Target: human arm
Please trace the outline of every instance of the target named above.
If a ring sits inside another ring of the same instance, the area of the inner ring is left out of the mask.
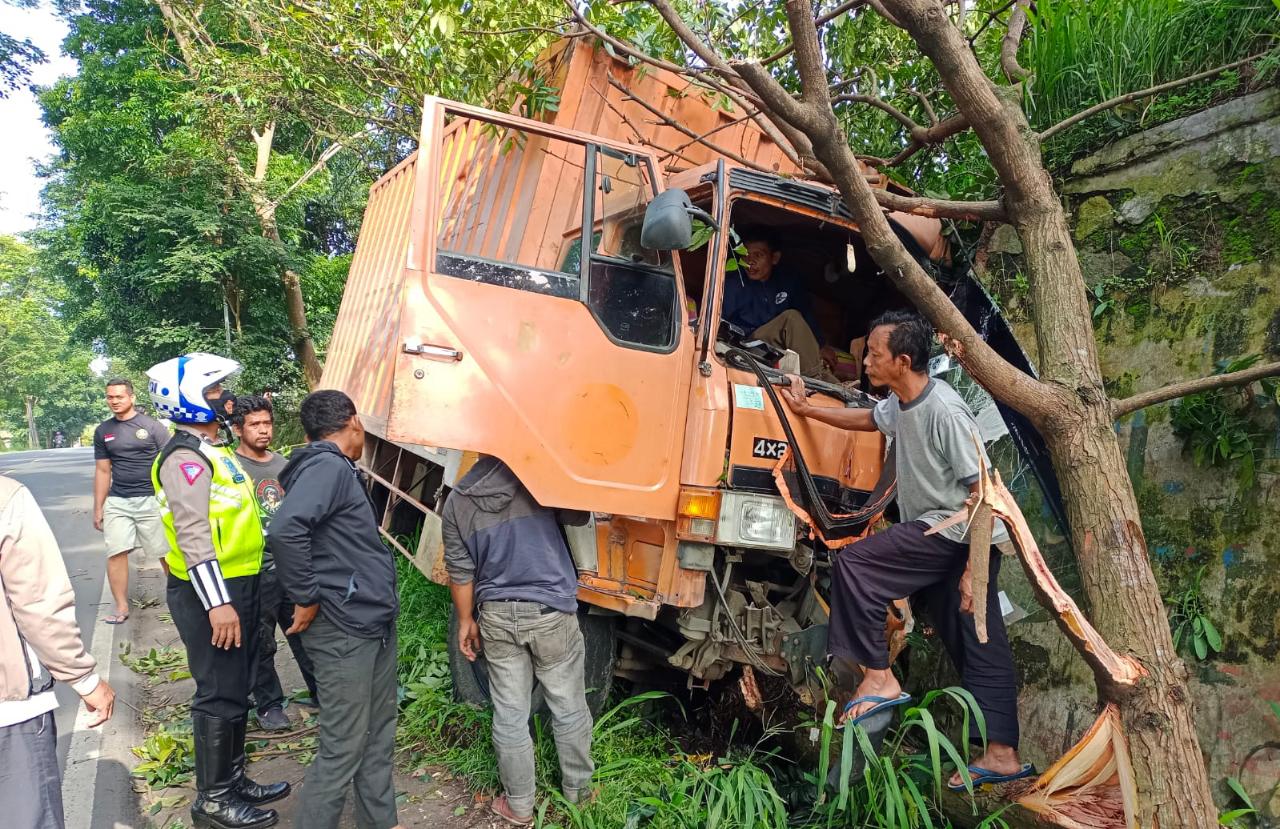
[[[314,537],[317,530],[334,509],[335,494],[351,483],[349,467],[338,457],[319,457],[305,466],[305,473],[292,477],[284,498],[270,523],[270,545],[280,583],[294,605],[306,608],[317,606],[320,599],[320,588],[314,562]]]
[[[876,431],[877,427],[871,409],[835,407],[818,407],[808,401],[804,381],[797,375],[787,375],[790,385],[783,389],[782,396],[793,413],[811,419],[846,430],[857,431]]]
[[[456,495],[451,494],[442,511],[442,534],[444,546],[444,565],[450,581],[450,589],[458,620],[458,644],[461,651],[468,660],[474,661],[481,647],[479,628],[475,617],[474,594],[475,562],[462,537],[456,518]]]
[[[177,545],[183,556],[189,580],[209,617],[212,630],[212,645],[226,650],[241,645],[242,633],[239,617],[232,605],[213,543],[213,534],[209,514],[212,476],[208,461],[192,449],[182,448],[171,453],[159,468],[158,477],[171,513]]]
[[[103,513],[105,500],[109,491],[111,478],[111,463],[109,459],[95,457],[95,462],[93,493],[93,525],[95,530],[102,531],[103,527]],[[96,443],[97,439],[95,436],[95,456],[97,451]]]
[[[99,716],[94,726],[111,716],[113,692],[97,675],[95,659],[86,652],[75,616],[75,599],[61,552],[48,524],[31,493],[24,487],[16,486],[0,508],[0,582],[19,634],[52,677],[71,686]]]

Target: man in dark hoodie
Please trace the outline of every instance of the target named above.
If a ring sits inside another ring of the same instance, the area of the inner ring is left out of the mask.
[[[306,829],[337,829],[348,787],[354,782],[357,826],[361,829],[391,829],[398,825],[392,767],[397,711],[395,618],[398,610],[394,561],[380,538],[374,510],[354,462],[363,452],[364,431],[352,400],[339,390],[324,390],[310,394],[301,404],[300,417],[309,443],[294,452],[279,477],[286,495],[268,530],[281,586],[295,605],[294,622],[286,634],[301,633],[305,649],[312,659],[322,705],[317,756],[307,773],[297,825]]]
[[[445,564],[459,621],[459,648],[473,662],[482,644],[489,668],[489,688],[494,709],[492,736],[505,794],[492,801],[492,811],[506,822],[518,825],[532,824],[535,797],[534,750],[529,728],[531,694],[535,676],[544,691],[558,752],[565,798],[575,804],[588,797],[594,768],[591,758],[592,717],[585,696],[584,642],[577,618],[577,573],[559,524],[585,525],[588,514],[542,508],[502,461],[486,455],[456,484],[442,512]]]

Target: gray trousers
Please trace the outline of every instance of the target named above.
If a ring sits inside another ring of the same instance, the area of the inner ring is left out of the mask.
[[[393,776],[393,758],[397,713],[397,657],[394,625],[382,639],[365,639],[347,634],[328,620],[322,610],[302,636],[304,647],[314,663],[316,680],[322,704],[319,714],[319,734],[317,754],[307,773],[296,825],[301,829],[337,829],[348,789],[354,783],[356,825],[361,829],[393,829],[398,823]]]
[[[61,779],[56,753],[57,738],[54,712],[49,712],[28,720],[0,728],[0,810],[3,825],[9,829],[63,829],[64,825]]]
[[[488,662],[490,693],[494,708],[492,736],[503,786],[512,810],[520,816],[532,814],[536,797],[534,749],[529,728],[532,689],[535,676],[542,685],[549,710],[561,771],[563,793],[573,803],[587,791],[595,768],[590,756],[593,722],[586,700],[584,670],[584,642],[576,614],[556,611],[544,612],[542,604],[526,602],[488,602],[481,604],[479,622],[485,656]]]

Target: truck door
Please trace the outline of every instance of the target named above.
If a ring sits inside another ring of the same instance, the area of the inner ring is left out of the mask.
[[[645,151],[534,121],[428,98],[416,175],[412,233],[388,436],[393,440],[493,454],[506,462],[544,505],[657,518],[672,517],[676,505],[692,349],[691,337],[683,324],[683,292],[671,254],[642,249],[639,240],[645,206],[660,189],[657,164]]]

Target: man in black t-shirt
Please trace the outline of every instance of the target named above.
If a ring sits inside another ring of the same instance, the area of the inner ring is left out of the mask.
[[[258,646],[258,663],[251,691],[260,727],[268,731],[288,730],[292,724],[283,709],[284,693],[273,661],[277,651],[276,628],[286,632],[293,624],[294,604],[285,597],[277,577],[269,542],[263,555],[259,586],[260,628]],[[236,451],[241,466],[252,480],[264,529],[269,534],[270,520],[282,503],[284,490],[278,479],[288,459],[268,449],[273,439],[274,414],[272,404],[264,396],[242,395],[236,401],[231,420],[233,430],[239,441]],[[318,697],[312,663],[304,649],[300,635],[286,634],[287,641],[295,657],[310,695],[310,704],[317,704]]]
[[[111,378],[106,385],[106,401],[114,416],[96,427],[93,440],[95,463],[93,524],[95,528],[103,533],[108,557],[107,576],[115,604],[115,613],[104,620],[109,624],[120,624],[129,617],[128,588],[129,567],[128,554],[137,549],[162,557],[168,548],[151,477],[152,464],[169,437],[169,431],[156,420],[136,410],[133,383],[126,378]]]

